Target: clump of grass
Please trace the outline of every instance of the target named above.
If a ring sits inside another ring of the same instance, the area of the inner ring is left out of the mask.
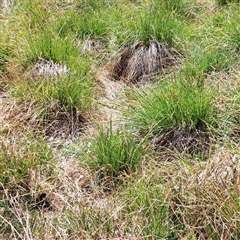
[[[30,186],[31,176],[34,172],[41,170],[40,168],[46,166],[46,170],[48,171],[49,175],[51,175],[51,168],[47,170],[47,166],[51,166],[53,159],[52,153],[50,148],[49,148],[44,140],[40,139],[34,140],[30,138],[17,142],[13,138],[10,142],[1,141],[0,160],[0,175],[1,189],[3,188],[15,193],[19,191],[22,193],[29,190]]]
[[[120,3],[116,6],[120,10],[112,9],[112,13],[109,18],[113,20],[108,25],[110,31],[113,32],[116,41],[118,46],[127,46],[135,43],[142,42],[147,46],[151,41],[155,41],[167,44],[171,47],[176,45],[175,41],[177,37],[181,32],[184,27],[184,17],[187,7],[183,0],[177,1],[151,1],[143,3],[136,4],[135,2],[131,3],[127,2],[123,7]],[[118,13],[123,12],[120,14]]]
[[[164,74],[164,68],[173,65],[177,63],[177,58],[180,54],[176,50],[169,48],[174,46],[176,42],[174,42],[178,35],[184,27],[183,13],[186,9],[185,4],[181,1],[153,1],[141,7],[137,8],[137,16],[126,15],[129,23],[124,25],[125,32],[121,31],[128,34],[125,39],[123,45],[129,44],[122,52],[113,69],[113,74],[115,78],[121,78],[128,82],[136,82],[142,79],[147,79],[149,75],[153,75],[160,71]],[[117,39],[119,36],[117,33]]]
[[[216,116],[216,111],[212,105],[212,94],[208,92],[204,89],[187,82],[181,81],[178,83],[175,82],[171,83],[161,84],[155,88],[151,88],[144,91],[135,91],[133,94],[134,101],[130,105],[130,118],[133,125],[139,130],[141,134],[149,135],[149,137],[154,139],[155,146],[163,146],[176,149],[181,152],[196,153],[201,152],[205,152],[208,136],[203,132],[207,132],[208,125],[212,125],[214,122],[214,116]]]
[[[39,57],[43,58],[47,60],[51,60],[55,62],[63,64],[70,63],[77,59],[78,59],[80,51],[78,48],[73,45],[73,40],[69,37],[62,39],[55,34],[49,30],[45,30],[41,32],[42,33],[37,36],[36,36],[29,41],[30,46],[29,47],[28,58],[29,64],[33,63],[33,64],[37,61]]]
[[[134,100],[130,107],[131,116],[135,126],[139,127],[140,132],[145,134],[149,133],[154,134],[160,134],[166,130],[176,127],[180,127],[188,130],[194,128],[205,130],[208,124],[212,124],[212,119],[214,115],[214,109],[211,103],[212,95],[204,89],[198,87],[191,83],[183,81],[170,83],[160,84],[155,88],[150,88],[144,91],[137,91],[133,92]]]
[[[144,151],[143,142],[138,143],[130,134],[124,133],[117,129],[115,133],[111,125],[106,131],[102,129],[100,130],[96,140],[92,143],[90,156],[88,158],[88,164],[96,171],[97,171],[105,177],[117,178],[125,174],[129,174],[133,172],[140,166],[142,159],[144,155]]]
[[[66,75],[61,76],[56,79],[52,78],[42,78],[23,80],[12,87],[12,93],[17,99],[17,104],[21,106],[24,103],[23,110],[26,105],[31,106],[27,111],[24,121],[31,122],[31,124],[41,124],[47,134],[58,133],[63,126],[67,134],[73,133],[81,128],[84,114],[91,108],[92,102],[91,96],[93,87],[93,78],[88,72],[88,63],[83,64],[77,68],[75,73],[69,73]]]
[[[157,41],[161,43],[166,43],[170,46],[173,46],[174,42],[174,39],[179,32],[181,32],[182,27],[183,27],[182,23],[173,11],[165,8],[165,4],[162,6],[161,2],[159,2],[154,4],[148,9],[143,12],[141,18],[135,24],[134,29],[139,40],[146,44],[153,40]],[[168,5],[166,2],[165,1],[166,5]]]
[[[135,83],[146,80],[151,77],[155,75],[159,72],[162,72],[162,74],[165,74],[165,69],[177,63],[177,58],[180,54],[176,50],[172,49],[168,49],[168,47],[157,42],[150,42],[148,46],[145,46],[141,43],[125,48],[123,52],[122,52],[113,69],[113,77],[116,79],[121,79],[129,83]]]

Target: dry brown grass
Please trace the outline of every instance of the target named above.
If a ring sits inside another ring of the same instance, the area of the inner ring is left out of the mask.
[[[121,79],[129,83],[136,83],[140,81],[145,81],[160,72],[164,75],[167,68],[177,64],[180,56],[180,53],[174,49],[170,49],[165,45],[163,45],[157,42],[151,41],[147,47],[141,43],[136,44],[132,46],[125,48],[118,59],[113,69],[113,79]]]
[[[36,135],[45,136],[47,139],[52,140],[56,139],[60,140],[75,139],[83,132],[87,125],[87,119],[91,118],[86,114],[79,116],[76,112],[72,111],[69,112],[62,109],[55,110],[48,106],[48,111],[46,114],[46,107],[44,103],[39,103],[37,104],[33,101],[20,102],[17,98],[13,97],[10,93],[6,94],[6,93],[1,95],[0,100],[1,113],[0,114],[0,131],[10,134],[14,134],[16,132],[29,133],[33,133]]]
[[[185,130],[181,128],[175,128],[165,133],[158,137],[154,137],[153,142],[157,150],[158,149],[176,151],[184,155],[185,154],[196,155],[200,153],[201,153],[201,155],[207,156],[209,152],[210,144],[210,138],[209,133],[204,132],[197,129]]]
[[[238,212],[239,204],[236,198],[239,194],[239,174],[240,172],[238,155],[227,148],[221,148],[206,162],[198,162],[187,160],[180,162],[168,163],[159,170],[159,174],[167,181],[166,188],[166,201],[169,205],[171,210],[170,214],[173,222],[181,239],[189,238],[205,240],[206,239],[235,239],[239,234],[238,228],[240,221]]]

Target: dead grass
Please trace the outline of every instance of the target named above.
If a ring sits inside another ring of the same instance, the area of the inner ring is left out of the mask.
[[[124,105],[124,91],[126,86],[123,82],[119,82],[111,81],[111,77],[107,66],[99,68],[99,70],[96,75],[96,79],[97,79],[100,91],[99,96],[98,103],[100,107],[98,110],[97,122],[101,122],[105,127],[109,126],[111,122],[114,129],[124,124],[122,111],[121,110]]]
[[[206,162],[200,162],[198,163],[185,160],[180,163],[167,164],[160,172],[166,170],[167,175],[165,179],[168,179],[166,201],[170,205],[172,218],[180,238],[193,238],[205,240],[206,239],[232,239],[239,235],[237,228],[240,220],[237,211],[239,204],[235,197],[239,195],[239,161],[238,156],[232,151],[226,148],[221,148]],[[172,168],[172,174],[170,174],[169,168]],[[171,193],[168,189],[172,189]]]
[[[153,142],[154,146],[160,151],[165,149],[166,150],[176,151],[184,155],[186,154],[195,155],[201,154],[203,156],[208,156],[210,145],[211,140],[210,139],[209,133],[201,131],[197,129],[185,130],[181,128],[175,128],[159,136],[154,137]]]
[[[164,75],[166,70],[170,67],[179,63],[180,53],[174,49],[168,49],[167,45],[161,44],[157,42],[151,41],[147,47],[141,43],[136,44],[132,46],[125,48],[118,59],[113,69],[113,78],[118,80],[120,79],[128,83],[135,83],[147,80],[155,75],[160,72]]]
[[[59,76],[66,75],[68,72],[67,66],[56,63],[52,61],[49,61],[45,59],[41,58],[40,57],[34,66],[24,75],[27,77],[29,77],[34,80],[34,79],[43,78],[56,78]]]
[[[19,104],[18,100],[9,96],[4,99],[4,106],[2,106],[2,113],[0,117],[2,126],[1,131],[4,131],[6,133],[11,134],[18,131],[27,133],[31,132],[37,135],[45,136],[49,139],[73,139],[80,135],[86,125],[86,120],[84,116],[81,116],[74,112],[67,112],[63,109],[60,111],[55,111],[49,112],[47,118],[42,118],[40,113],[45,110],[44,106],[34,104],[34,102],[27,102]],[[86,118],[88,118],[86,114]]]

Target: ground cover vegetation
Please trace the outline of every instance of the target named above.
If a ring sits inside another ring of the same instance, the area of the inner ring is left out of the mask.
[[[239,147],[240,133],[239,109],[240,103],[240,65],[239,61],[240,47],[240,6],[238,0],[210,0],[206,1],[188,0],[134,0],[76,0],[34,1],[0,0],[0,9],[0,239],[7,239],[239,239],[240,177]]]

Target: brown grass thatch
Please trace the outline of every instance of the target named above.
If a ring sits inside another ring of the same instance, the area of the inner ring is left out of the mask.
[[[208,154],[210,145],[210,135],[205,132],[203,132],[197,129],[185,130],[181,128],[174,128],[173,130],[169,131],[154,139],[154,143],[157,148],[166,148],[174,151],[175,150],[179,151],[180,153],[184,153],[192,155],[195,155],[199,153],[203,154],[205,156]]]
[[[136,83],[140,81],[143,81],[159,72],[162,72],[162,74],[165,74],[165,69],[176,64],[180,55],[180,53],[174,49],[170,49],[165,45],[152,41],[147,47],[143,43],[139,43],[124,49],[114,66],[113,71],[113,78],[118,80],[121,79],[127,82],[132,83]]]

